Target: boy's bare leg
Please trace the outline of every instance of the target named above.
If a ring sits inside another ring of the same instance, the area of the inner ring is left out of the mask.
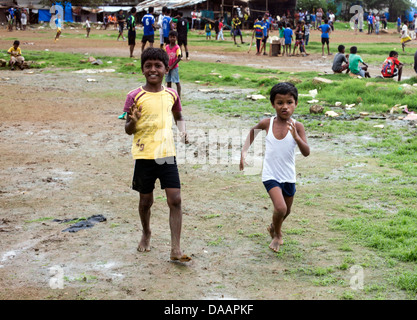
[[[284,243],[282,233],[282,229],[278,235],[276,235],[275,230],[273,223],[271,223],[267,228],[270,234],[272,239],[276,236],[279,236],[277,237],[282,239],[281,240],[279,243],[281,245]],[[284,200],[286,204],[287,208],[287,210],[286,215],[285,215],[283,220],[285,221],[285,220],[291,212],[291,209],[293,202],[294,197],[288,197],[284,196]]]
[[[139,213],[143,230],[142,231],[142,237],[139,243],[137,250],[140,252],[145,252],[150,251],[150,244],[151,234],[150,223],[151,209],[153,202],[153,193],[145,194],[141,193],[139,203]]]
[[[287,215],[288,209],[287,204],[282,193],[282,190],[278,187],[273,187],[269,192],[269,194],[274,206],[274,210],[272,220],[272,225],[274,230],[273,234],[270,230],[271,235],[273,238],[269,246],[269,248],[278,253],[280,247],[283,243],[282,232],[281,230],[282,224],[288,214]],[[292,200],[291,203],[292,205]]]
[[[181,262],[186,262],[192,259],[186,255],[182,253],[180,246],[180,241],[182,225],[182,219],[181,196],[180,189],[176,188],[166,188],[165,190],[167,198],[167,202],[170,210],[170,215],[169,220],[171,232],[171,254],[170,256],[171,260],[177,260]]]

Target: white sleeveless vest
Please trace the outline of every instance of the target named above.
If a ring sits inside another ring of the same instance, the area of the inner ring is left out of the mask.
[[[265,139],[265,154],[262,173],[262,181],[275,180],[280,183],[288,182],[289,183],[296,183],[295,158],[295,149],[297,144],[289,130],[286,136],[281,140],[276,139],[273,133],[273,122],[276,117],[271,117],[270,122],[269,129]],[[295,125],[296,120],[293,120]]]

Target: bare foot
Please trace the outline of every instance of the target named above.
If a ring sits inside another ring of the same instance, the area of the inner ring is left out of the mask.
[[[268,232],[269,232],[272,239],[274,239],[276,235],[275,232],[274,228],[272,224],[272,222],[267,228]],[[278,237],[279,243],[279,245],[283,245],[284,243],[282,233],[281,231]]]
[[[138,246],[137,251],[142,252],[149,252],[150,250],[150,242],[151,234],[146,235],[144,232],[142,235],[142,237]]]
[[[180,252],[175,252],[171,251],[171,254],[170,258],[172,261],[187,262],[191,261],[192,260],[191,257],[187,256],[188,255],[183,254]]]
[[[270,244],[269,247],[271,249],[275,252],[279,252],[280,246],[279,239],[276,237],[275,237]]]

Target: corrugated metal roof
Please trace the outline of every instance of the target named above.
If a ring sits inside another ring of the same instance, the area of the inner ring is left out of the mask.
[[[156,0],[146,0],[135,6],[138,11],[145,11],[150,7],[154,7],[155,11],[161,11],[163,6],[165,6],[169,8],[170,9],[180,8],[194,5],[208,1],[206,0],[170,0],[166,1]]]

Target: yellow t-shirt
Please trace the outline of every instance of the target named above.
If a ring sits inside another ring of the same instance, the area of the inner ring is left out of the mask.
[[[168,157],[176,156],[174,140],[172,129],[173,120],[172,111],[181,111],[182,107],[178,94],[174,89],[163,87],[163,90],[155,93],[146,91],[141,87],[128,93],[123,111],[127,113],[134,102],[137,107],[142,106],[141,118],[136,124],[136,131],[133,139],[131,151],[134,159],[158,159]]]
[[[12,54],[12,56],[16,56],[21,55],[21,50],[19,46],[16,50],[13,45],[7,52]]]

